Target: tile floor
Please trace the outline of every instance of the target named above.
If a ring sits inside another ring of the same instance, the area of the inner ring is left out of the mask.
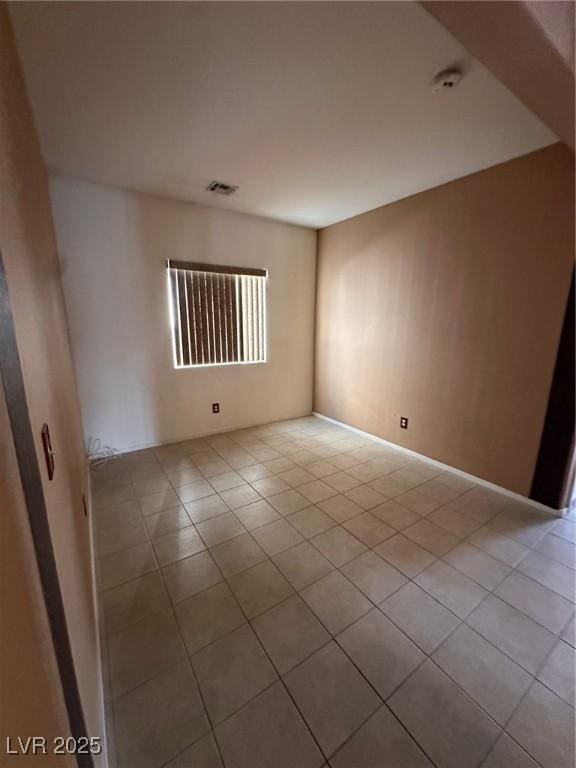
[[[574,583],[575,517],[559,519],[314,416],[123,455],[93,470],[94,517],[98,559],[110,765],[115,768],[393,768],[571,768],[574,764]]]

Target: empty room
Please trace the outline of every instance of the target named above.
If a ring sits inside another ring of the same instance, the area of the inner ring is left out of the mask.
[[[0,2],[0,765],[87,768],[575,768],[576,562],[574,299],[574,2],[361,2],[82,2]]]

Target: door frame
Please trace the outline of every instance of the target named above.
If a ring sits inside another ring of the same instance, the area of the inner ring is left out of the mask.
[[[87,737],[85,720],[72,653],[63,600],[50,531],[46,505],[27,401],[4,263],[0,251],[0,377],[2,381],[18,466],[42,590],[48,618],[56,660],[70,726],[70,735],[77,740]],[[92,754],[75,754],[79,768],[94,768]]]

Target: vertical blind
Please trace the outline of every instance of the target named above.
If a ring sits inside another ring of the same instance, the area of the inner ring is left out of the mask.
[[[177,368],[195,366],[266,362],[266,270],[240,268],[174,261],[167,261],[169,284],[174,363]]]

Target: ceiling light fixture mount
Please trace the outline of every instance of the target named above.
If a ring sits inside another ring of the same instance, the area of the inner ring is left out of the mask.
[[[434,93],[439,93],[445,91],[453,90],[461,81],[463,74],[460,68],[452,67],[454,68],[449,68],[442,71],[436,75],[433,81],[433,89]]]
[[[207,185],[206,190],[218,194],[222,195],[229,196],[235,193],[238,189],[238,185],[233,185],[218,181],[214,180]]]

